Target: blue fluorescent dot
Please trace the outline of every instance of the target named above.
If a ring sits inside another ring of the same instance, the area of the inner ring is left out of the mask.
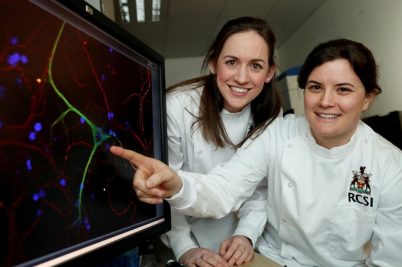
[[[3,126],[4,125],[2,121],[0,121],[0,130]]]
[[[42,130],[42,124],[39,122],[38,122],[34,124],[34,129],[37,133],[38,132]]]
[[[0,86],[0,97],[5,97],[6,91],[6,90],[5,86],[1,85]]]
[[[103,73],[101,76],[101,80],[104,81],[106,80],[106,77]]]
[[[46,195],[45,191],[42,189],[39,191],[39,196],[40,198],[44,198]]]
[[[7,60],[9,65],[12,66],[16,66],[18,63],[20,59],[20,54],[16,52],[17,53],[12,53],[14,54],[9,55]]]
[[[36,216],[39,217],[43,214],[42,210],[38,209],[36,211]]]
[[[25,64],[28,62],[28,59],[26,55],[21,55],[20,59],[20,63],[21,61],[24,65]]]
[[[27,169],[30,171],[32,170],[32,162],[29,158],[26,162]]]
[[[65,185],[66,187],[66,183],[67,183],[65,179],[60,179],[59,184],[60,182],[60,185],[64,187]]]
[[[111,120],[114,118],[114,112],[108,112],[108,119]]]
[[[110,53],[113,53],[113,50],[110,46],[109,49],[108,49]]]
[[[117,136],[116,132],[112,130],[109,130],[109,135],[115,137]]]
[[[85,124],[85,118],[83,117],[80,118],[80,123],[83,124]]]
[[[90,230],[91,227],[89,221],[88,217],[85,217],[84,220],[84,222],[86,230]]]
[[[110,144],[105,144],[105,148],[108,152],[111,146]]]
[[[81,191],[84,187],[84,184],[82,182],[80,185],[80,189]]]
[[[10,38],[10,44],[15,45],[19,44],[18,43],[18,37],[14,36]]]
[[[39,195],[36,193],[34,193],[32,197],[33,201],[35,202],[39,200]]]
[[[30,132],[29,137],[30,140],[33,141],[36,139],[36,133],[34,132]]]

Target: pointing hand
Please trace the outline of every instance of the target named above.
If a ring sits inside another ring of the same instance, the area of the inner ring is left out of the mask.
[[[133,182],[133,187],[140,200],[146,203],[153,204],[157,204],[162,203],[163,199],[170,197],[179,192],[182,186],[182,181],[178,175],[169,167],[161,161],[148,157],[133,151],[116,146],[112,146],[109,151],[113,154],[129,161],[136,169]]]

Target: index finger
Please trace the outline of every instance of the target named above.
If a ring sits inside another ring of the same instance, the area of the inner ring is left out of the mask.
[[[110,152],[115,155],[127,160],[128,160],[136,165],[138,165],[142,163],[147,157],[141,154],[131,150],[125,149],[121,147],[115,146],[111,146],[110,148]]]

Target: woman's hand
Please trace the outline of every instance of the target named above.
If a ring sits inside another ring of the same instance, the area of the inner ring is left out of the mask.
[[[234,236],[227,240],[223,241],[220,247],[220,254],[230,266],[239,265],[248,262],[253,258],[254,252],[251,242],[248,238],[244,236],[238,235],[239,236]]]
[[[228,263],[218,254],[208,249],[202,248],[192,248],[184,253],[180,258],[179,261],[181,263],[187,267],[212,267],[210,266],[217,267],[229,267]]]
[[[113,154],[129,161],[133,165],[136,170],[133,182],[133,187],[137,195],[141,201],[151,204],[157,204],[162,203],[164,197],[165,198],[170,197],[179,192],[182,186],[182,181],[172,169],[162,162],[158,160],[144,156],[141,154],[116,146],[112,146],[109,151]]]

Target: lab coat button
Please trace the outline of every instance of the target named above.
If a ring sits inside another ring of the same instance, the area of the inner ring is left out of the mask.
[[[292,144],[288,144],[288,148],[292,148],[293,147]]]
[[[282,223],[285,223],[286,225],[286,221],[287,222],[285,218],[281,218]]]
[[[291,182],[289,182],[288,185],[289,189],[290,188],[293,186]]]

